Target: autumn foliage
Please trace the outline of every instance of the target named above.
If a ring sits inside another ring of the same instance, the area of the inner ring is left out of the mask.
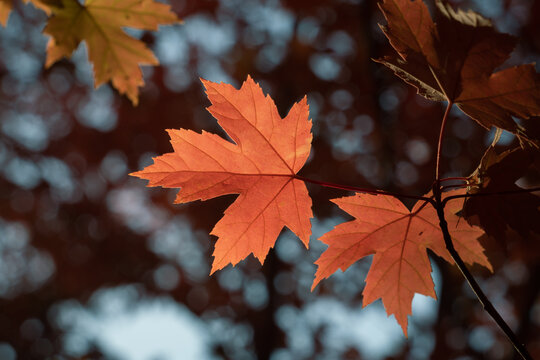
[[[238,195],[209,233],[216,237],[210,274],[240,262],[252,254],[262,265],[284,228],[290,229],[307,249],[312,235],[313,204],[306,183],[355,193],[330,200],[343,212],[354,219],[339,224],[319,238],[328,247],[315,262],[317,267],[311,289],[315,290],[327,278],[368,256],[373,256],[363,292],[363,307],[381,298],[388,315],[393,315],[407,337],[413,297],[417,293],[436,298],[428,250],[451,264],[457,264],[475,291],[474,280],[464,265],[478,265],[490,271],[495,270],[483,246],[488,238],[504,245],[508,238],[517,235],[539,240],[540,199],[534,193],[538,188],[526,189],[516,184],[538,160],[540,141],[540,77],[533,64],[504,67],[518,41],[513,36],[497,32],[488,19],[472,11],[457,10],[444,1],[435,1],[431,12],[422,0],[381,0],[378,5],[386,21],[381,29],[395,51],[373,61],[385,66],[427,100],[441,102],[446,106],[444,119],[433,119],[433,126],[440,129],[432,187],[424,195],[408,194],[331,183],[302,176],[300,172],[310,157],[316,162],[318,154],[312,152],[312,120],[306,95],[294,104],[285,117],[281,117],[274,102],[249,75],[239,88],[202,79],[210,105],[207,109],[224,131],[225,136],[186,129],[167,129],[173,151],[153,158],[153,164],[130,175],[147,180],[149,187],[179,188],[174,202],[178,204],[233,194]],[[45,12],[49,18],[43,31],[49,38],[45,67],[49,68],[62,59],[69,58],[82,41],[86,43],[89,59],[93,66],[95,88],[108,82],[135,106],[139,103],[139,89],[144,83],[140,65],[158,65],[158,60],[144,42],[124,32],[125,27],[155,31],[159,25],[182,23],[169,6],[153,0],[88,0],[83,4],[76,0],[25,0]],[[495,129],[496,136],[472,174],[463,173],[457,178],[442,178],[441,173],[441,149],[450,112],[454,105],[485,130]],[[495,148],[503,130],[517,137],[519,145],[500,152]],[[0,0],[0,24],[5,26],[13,5],[11,0]],[[405,206],[404,199],[416,201],[412,208]],[[530,215],[523,217],[516,207]]]
[[[45,66],[49,67],[64,57],[69,57],[82,41],[86,42],[88,49],[88,56],[94,67],[95,87],[110,81],[117,90],[128,97],[135,106],[138,102],[138,88],[144,84],[140,65],[157,65],[158,61],[152,52],[143,42],[127,35],[122,28],[127,27],[145,30],[157,30],[159,24],[172,24],[180,21],[175,14],[170,11],[170,6],[150,0],[128,0],[118,1],[100,0],[86,1],[83,6],[78,0],[30,0],[34,5],[50,14],[50,18],[43,32],[51,37],[47,47],[47,58]],[[0,5],[0,23],[5,25],[12,5],[11,0],[1,0]]]
[[[149,186],[181,188],[175,202],[182,203],[197,200],[204,200],[226,194],[241,194],[210,233],[218,237],[213,255],[212,273],[230,264],[235,265],[252,253],[262,263],[283,227],[288,226],[307,247],[310,235],[311,201],[304,183],[294,177],[308,158],[311,145],[310,123],[305,99],[294,105],[285,119],[281,119],[273,102],[249,76],[239,91],[226,84],[217,84],[202,80],[212,105],[209,109],[235,144],[211,133],[198,134],[188,130],[168,130],[174,152],[155,158],[154,164],[133,175],[149,180]],[[358,219],[341,225],[320,239],[330,246],[317,262],[318,268],[313,287],[339,269],[344,270],[364,256],[375,254],[372,269],[367,278],[364,293],[364,306],[381,297],[389,315],[393,314],[407,334],[407,317],[411,312],[411,303],[415,292],[435,297],[429,262],[426,249],[430,249],[450,262],[438,224],[438,218],[433,208],[420,200],[411,212],[397,199],[382,195],[357,194],[353,197],[333,200],[337,205]],[[456,214],[460,209],[458,205],[447,208],[449,222],[457,249],[469,264],[476,262],[491,269],[477,238],[484,232],[462,220]]]
[[[202,80],[212,105],[209,110],[218,120],[221,126],[233,140],[234,144],[217,135],[204,132],[200,135],[189,130],[169,130],[174,152],[156,158],[154,164],[133,175],[150,180],[149,186],[181,188],[176,203],[207,199],[226,194],[240,194],[211,232],[218,237],[213,255],[212,273],[230,264],[234,265],[252,253],[262,263],[285,225],[292,230],[307,247],[311,233],[311,199],[303,182],[295,178],[295,174],[302,168],[310,153],[312,136],[306,98],[294,105],[285,119],[281,119],[271,98],[264,95],[260,87],[249,77],[239,91],[226,84],[217,84]]]
[[[411,314],[411,305],[414,294],[418,293],[436,298],[433,282],[431,278],[431,268],[426,249],[429,249],[452,264],[452,259],[447,251],[439,225],[439,219],[434,209],[421,200],[410,211],[397,198],[381,195],[357,194],[353,196],[333,200],[340,208],[357,219],[340,225],[319,239],[330,246],[316,262],[318,266],[313,288],[323,279],[328,277],[339,269],[345,270],[355,262],[368,255],[374,255],[372,264],[366,279],[366,286],[363,291],[364,307],[381,297],[388,314],[395,316],[405,335],[407,334],[407,316]],[[470,225],[456,214],[461,208],[457,200],[446,207],[446,216],[454,244],[457,250],[468,264],[478,263],[492,270],[491,266],[483,251],[478,239],[483,233],[481,229]],[[455,195],[455,191],[444,194]]]
[[[150,180],[149,186],[181,187],[176,202],[203,200],[226,194],[241,194],[210,233],[218,237],[214,252],[213,272],[229,264],[234,265],[252,253],[262,263],[283,227],[287,225],[307,246],[310,234],[311,201],[301,178],[296,175],[309,156],[311,138],[306,99],[294,105],[285,119],[280,118],[271,97],[264,96],[259,86],[249,77],[238,91],[229,85],[203,81],[212,105],[209,110],[234,143],[210,133],[198,134],[188,130],[169,130],[174,152],[155,158],[156,163],[132,175]],[[454,11],[450,6],[437,1],[434,23],[424,2],[404,0],[385,0],[379,5],[389,24],[381,28],[398,54],[377,60],[391,69],[401,78],[418,89],[419,94],[431,100],[448,102],[450,107],[454,104],[485,128],[497,127],[514,133],[526,148],[536,145],[539,139],[527,131],[528,122],[522,125],[517,119],[530,122],[532,117],[540,115],[540,101],[539,76],[532,65],[524,65],[493,72],[509,55],[515,44],[515,39],[508,35],[496,33],[488,20],[473,12]],[[415,293],[435,297],[427,248],[452,263],[439,223],[441,219],[433,205],[421,199],[410,212],[398,199],[385,194],[374,195],[358,193],[353,196],[333,200],[338,206],[357,219],[340,225],[319,239],[330,246],[315,263],[319,265],[312,288],[339,269],[346,270],[351,264],[368,255],[374,256],[363,294],[364,306],[381,297],[388,314],[394,315],[406,334],[412,299]],[[453,245],[463,260],[470,265],[477,263],[492,269],[478,240],[484,231],[462,219],[462,203],[454,200],[446,205],[445,216]],[[445,197],[466,194],[464,190],[454,190],[437,197],[436,207],[442,208]],[[437,178],[436,191],[440,192],[439,183],[443,179]],[[433,199],[434,195],[429,193],[424,199]],[[475,192],[479,188],[470,180]]]
[[[495,72],[508,58],[516,44],[516,39],[509,35],[496,32],[489,20],[472,11],[455,10],[449,5],[437,0],[435,4],[435,22],[431,19],[427,6],[421,1],[399,0],[384,0],[380,6],[388,22],[382,29],[392,45],[397,52],[397,56],[388,56],[377,61],[387,66],[406,82],[416,87],[419,94],[431,100],[455,103],[460,109],[486,129],[497,127],[516,134],[521,140],[534,143],[539,140],[527,131],[528,123],[520,124],[512,118],[529,119],[540,114],[539,74],[535,70],[533,64],[516,66]]]

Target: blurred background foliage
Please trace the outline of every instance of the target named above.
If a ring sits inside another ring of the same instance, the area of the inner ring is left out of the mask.
[[[262,267],[252,258],[208,277],[214,239],[208,234],[234,196],[183,205],[173,205],[175,190],[146,189],[144,182],[126,175],[151,163],[151,157],[171,151],[165,129],[181,127],[224,134],[204,107],[209,105],[198,77],[240,85],[249,73],[274,99],[283,117],[293,103],[307,94],[314,133],[312,156],[300,174],[314,179],[421,195],[427,191],[434,177],[434,154],[443,107],[419,97],[387,69],[371,61],[392,51],[377,24],[384,21],[374,0],[198,0],[172,0],[173,10],[186,22],[182,25],[162,27],[157,33],[128,31],[145,41],[156,53],[162,66],[144,69],[146,83],[137,108],[106,85],[94,91],[92,73],[84,45],[73,56],[44,71],[46,37],[41,34],[46,18],[40,10],[18,3],[5,28],[0,28],[0,359],[266,359],[277,360],[322,359],[512,359],[512,348],[483,310],[456,269],[431,255],[439,301],[416,295],[407,341],[393,318],[387,318],[380,301],[362,310],[362,290],[371,259],[364,260],[324,281],[313,293],[309,291],[315,270],[313,262],[326,247],[315,239],[348,217],[327,200],[348,193],[309,185],[314,202],[313,237],[308,251],[289,231],[284,231]],[[487,294],[535,356],[540,356],[540,263],[511,248],[485,240],[496,273],[472,268]],[[517,35],[520,40],[510,64],[538,62],[540,50],[540,2],[530,0],[465,0],[452,2],[491,17],[499,30]],[[474,170],[492,135],[456,111],[452,117],[443,151],[444,176],[466,176]],[[503,136],[503,145],[515,141],[511,136]]]

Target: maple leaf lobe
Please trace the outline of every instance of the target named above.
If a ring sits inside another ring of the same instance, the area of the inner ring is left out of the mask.
[[[13,6],[13,1],[11,0],[0,0],[0,25],[5,26],[6,26],[9,15]]]
[[[284,226],[296,233],[307,248],[311,231],[311,201],[304,183],[294,177],[309,157],[312,137],[306,97],[294,104],[286,117],[281,118],[272,99],[264,94],[259,86],[249,76],[240,89],[221,83],[215,83],[201,79],[205,87],[211,105],[208,109],[233,142],[228,141],[217,135],[203,131],[199,134],[190,130],[168,130],[174,152],[154,158],[154,164],[132,175],[149,180],[148,186],[158,186],[180,188],[175,202],[180,203],[197,200],[204,200],[227,194],[239,194],[236,200],[225,211],[223,216],[210,233],[218,237],[213,255],[212,273],[230,263],[234,265],[252,253],[262,263]]]

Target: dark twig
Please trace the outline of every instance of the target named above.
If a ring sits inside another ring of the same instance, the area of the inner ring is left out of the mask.
[[[532,360],[531,356],[512,330],[497,311],[468,270],[465,264],[455,249],[449,232],[447,223],[444,214],[444,208],[447,202],[451,199],[474,196],[482,196],[509,193],[531,192],[536,190],[530,189],[523,191],[512,191],[492,193],[481,193],[465,195],[459,195],[449,196],[443,200],[441,198],[442,191],[441,186],[440,169],[443,138],[450,111],[453,105],[452,101],[449,100],[447,107],[442,120],[437,150],[436,167],[436,179],[433,185],[433,192],[435,199],[435,204],[431,203],[434,207],[437,213],[441,230],[446,247],[452,258],[485,310],[494,320],[510,341],[521,357],[525,360]]]
[[[443,178],[439,180],[442,184],[442,182],[451,181],[463,181],[467,182],[468,179],[465,177],[450,177],[446,178]]]
[[[449,185],[441,186],[441,190],[445,190],[455,188],[465,188],[469,186],[470,185],[464,184],[458,184],[454,185]]]
[[[439,224],[442,232],[446,247],[455,263],[465,278],[486,312],[490,315],[505,334],[521,357],[526,360],[532,360],[531,356],[524,345],[520,342],[515,334],[494,307],[480,287],[453,246],[452,240],[449,232],[448,227],[444,214],[444,206],[446,202],[441,200],[441,189],[436,185],[432,188],[435,195],[435,206],[439,220]]]

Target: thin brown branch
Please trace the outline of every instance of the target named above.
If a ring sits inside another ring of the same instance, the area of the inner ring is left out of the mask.
[[[447,185],[441,186],[441,190],[445,190],[455,188],[465,188],[469,186],[466,184],[457,184],[455,185]]]
[[[440,182],[440,161],[442,149],[442,142],[446,126],[450,111],[453,105],[453,101],[449,101],[441,123],[440,131],[437,149],[436,166],[436,170],[435,177],[437,182]]]
[[[448,227],[444,214],[444,206],[446,202],[441,200],[441,190],[438,186],[434,186],[433,191],[435,195],[435,206],[439,220],[439,224],[442,232],[446,247],[455,263],[459,269],[486,312],[492,317],[499,327],[505,334],[523,360],[532,360],[531,356],[528,352],[524,344],[520,342],[515,334],[497,311],[493,305],[489,300],[476,281],[455,249],[449,232]]]
[[[467,182],[468,180],[468,178],[464,177],[447,177],[449,178],[444,178],[440,179],[440,182],[451,181],[463,181]]]

